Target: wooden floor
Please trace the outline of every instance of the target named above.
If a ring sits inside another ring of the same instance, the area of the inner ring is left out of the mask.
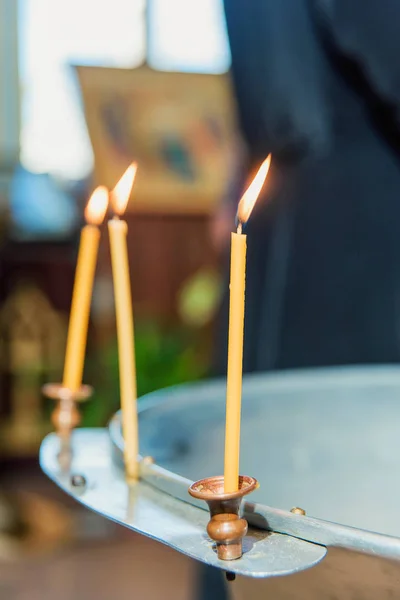
[[[20,467],[8,469],[8,474],[0,476],[0,495],[7,493],[13,500],[10,505],[19,505],[18,510],[31,533],[16,537],[0,533],[0,600],[142,600],[192,600],[196,599],[197,577],[197,567],[195,562],[176,552],[158,543],[117,526],[72,502],[44,477],[37,465],[30,464],[26,469]],[[0,527],[4,522],[4,510],[0,504]]]
[[[17,561],[0,563],[0,600],[150,600],[159,598],[163,600],[191,600],[194,596],[194,563],[181,555],[141,536],[130,534],[128,539],[81,544],[58,552],[50,556]]]

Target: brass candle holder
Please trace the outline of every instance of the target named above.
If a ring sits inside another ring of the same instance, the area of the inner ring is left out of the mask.
[[[73,391],[65,387],[61,384],[50,383],[43,386],[43,394],[50,399],[57,401],[57,405],[52,414],[51,419],[57,434],[60,440],[60,450],[58,456],[61,465],[65,467],[69,466],[72,454],[71,443],[71,435],[74,428],[78,426],[81,420],[81,416],[77,406],[78,403],[86,401],[92,394],[93,390],[89,385],[82,385],[77,391]]]
[[[211,518],[207,526],[207,532],[211,539],[216,542],[217,555],[219,559],[227,561],[241,558],[243,551],[243,539],[247,532],[248,527],[247,522],[244,518],[240,518],[239,513],[242,498],[258,487],[258,483],[256,479],[246,476],[239,476],[239,490],[229,493],[224,493],[224,476],[214,476],[194,482],[189,489],[189,494],[194,497],[205,501],[208,505]]]

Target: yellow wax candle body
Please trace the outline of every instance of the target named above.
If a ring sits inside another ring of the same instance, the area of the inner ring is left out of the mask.
[[[242,234],[232,233],[231,238],[230,296],[229,325],[227,382],[226,411],[225,452],[224,475],[224,489],[226,493],[238,490],[239,482],[239,460],[240,438],[242,381],[244,318],[245,294],[246,250],[246,236]]]
[[[63,380],[63,385],[73,391],[77,391],[81,387],[83,371],[92,294],[100,236],[100,231],[97,226],[89,224],[82,229],[75,278],[69,325]]]
[[[136,372],[135,363],[133,317],[127,243],[127,225],[124,220],[114,219],[108,222],[110,241],[112,268],[113,274],[116,314],[118,346],[121,407],[123,415],[123,432],[125,453],[124,454],[126,474],[129,479],[136,480],[138,476],[138,434]]]

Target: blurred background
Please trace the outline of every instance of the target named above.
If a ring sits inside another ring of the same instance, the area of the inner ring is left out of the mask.
[[[229,243],[239,197],[253,172],[271,151],[273,158],[267,184],[246,228],[248,238],[244,372],[400,362],[400,118],[398,6],[394,0],[363,0],[362,11],[347,0],[112,0],[0,0],[0,598],[129,599],[134,578],[138,597],[190,598],[201,592],[193,564],[177,554],[101,520],[67,501],[40,473],[37,456],[41,439],[50,429],[51,403],[41,396],[42,383],[61,379],[80,228],[89,193],[99,183],[112,188],[133,159],[139,163],[138,175],[126,214],[135,323],[138,395],[176,384],[226,373]],[[108,237],[104,227],[94,288],[84,381],[95,386],[94,398],[83,407],[83,426],[104,426],[119,406],[118,363]],[[161,577],[148,577],[148,565],[156,565]]]

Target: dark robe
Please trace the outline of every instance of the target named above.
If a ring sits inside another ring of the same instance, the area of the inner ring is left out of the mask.
[[[399,124],[400,88],[400,4],[395,0],[249,0],[224,0],[232,58],[232,72],[242,133],[249,149],[249,161],[245,168],[248,174],[272,151],[273,164],[265,189],[247,226],[248,246],[244,371],[361,363],[399,362],[400,356],[400,147]],[[218,348],[217,373],[226,371],[227,296],[223,308],[223,325]],[[240,189],[232,201],[237,202]]]
[[[248,174],[272,151],[273,161],[264,196],[258,203],[246,228],[248,246],[244,371],[361,363],[399,362],[400,357],[400,161],[399,113],[400,101],[400,3],[396,0],[251,0],[224,0],[232,57],[232,71],[242,132],[249,151],[249,163],[242,166]],[[217,344],[216,373],[226,374],[228,293],[223,304]],[[215,581],[205,581],[203,599],[215,588]],[[237,203],[245,177],[230,201]]]

